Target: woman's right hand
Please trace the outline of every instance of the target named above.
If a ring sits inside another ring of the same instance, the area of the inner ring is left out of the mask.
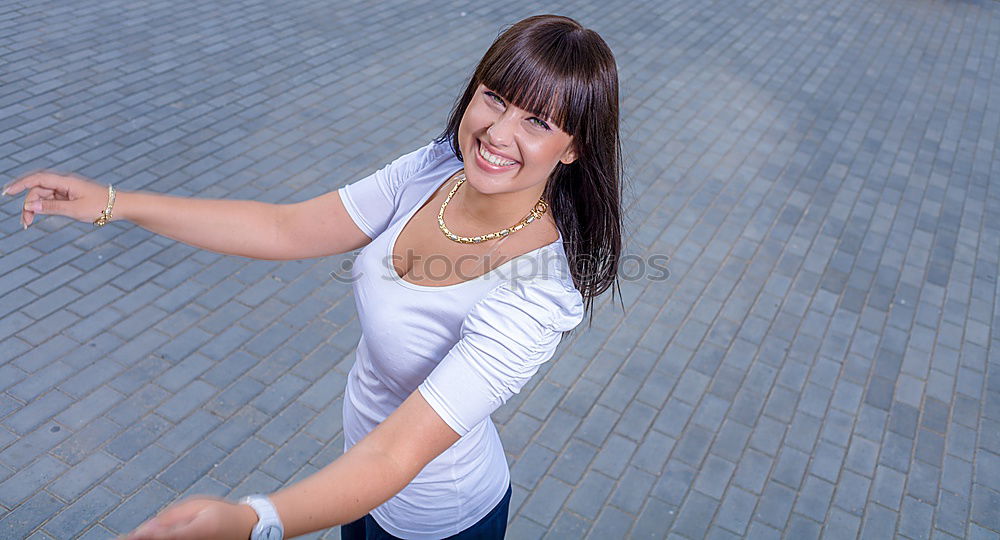
[[[118,191],[112,212],[113,220],[126,220],[150,231],[196,247],[220,253],[260,259],[287,260],[316,257],[348,252],[366,245],[370,240],[349,215],[336,190],[303,202],[291,204],[274,204],[251,201],[188,198],[133,191]],[[22,227],[27,228],[38,214],[60,215],[86,222],[94,222],[107,207],[109,195],[108,187],[77,176],[46,172],[38,172],[16,180],[4,188],[4,194],[17,195],[26,191],[21,218]]]
[[[81,221],[92,222],[100,216],[108,202],[108,187],[80,177],[49,172],[36,172],[18,179],[4,188],[3,194],[15,196],[27,189],[20,220],[23,228],[27,228],[34,220],[36,214],[60,215]]]

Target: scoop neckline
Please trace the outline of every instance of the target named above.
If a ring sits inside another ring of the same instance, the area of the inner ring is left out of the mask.
[[[410,282],[399,276],[394,266],[390,262],[387,269],[391,281],[400,283],[404,287],[422,291],[445,290],[455,288],[479,281],[505,267],[516,260],[526,257],[561,243],[564,239],[557,226],[557,240],[534,249],[512,258],[482,274],[467,280],[452,284],[437,286],[420,285]],[[387,244],[387,256],[386,261],[392,261],[395,244],[401,232],[410,221],[417,211],[422,208],[437,191],[460,171],[463,167],[448,175],[444,181],[435,185],[425,194],[421,198],[419,202],[407,213],[405,217],[399,220]]]

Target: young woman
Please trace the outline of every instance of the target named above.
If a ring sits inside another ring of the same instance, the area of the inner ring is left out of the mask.
[[[342,524],[343,538],[502,538],[511,494],[509,471],[491,413],[521,387],[554,352],[562,334],[577,326],[597,295],[616,284],[621,228],[617,73],[611,51],[596,33],[567,18],[549,15],[528,18],[507,29],[489,48],[455,107],[443,136],[354,184],[305,202],[287,205],[182,198],[118,191],[83,179],[48,173],[33,174],[8,185],[10,195],[27,191],[21,223],[27,228],[38,214],[57,214],[97,223],[126,219],[160,234],[212,251],[265,259],[295,259],[342,253],[361,248],[352,272],[362,334],[344,398],[345,455],[311,476],[274,494],[237,502],[198,497],[173,505],[135,531],[129,538],[275,538],[293,536]]]

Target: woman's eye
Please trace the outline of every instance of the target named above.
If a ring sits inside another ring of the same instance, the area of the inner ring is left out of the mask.
[[[489,100],[503,107],[504,103],[503,99],[493,92],[487,91],[483,94],[485,94]]]
[[[535,126],[545,130],[549,130],[550,128],[548,124],[542,120],[536,117],[531,117],[530,122]]]

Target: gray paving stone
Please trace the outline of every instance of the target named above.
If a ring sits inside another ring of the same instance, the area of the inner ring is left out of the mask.
[[[734,484],[744,488],[755,493],[759,493],[763,490],[764,484],[773,463],[773,459],[766,455],[752,450],[748,450],[738,465],[734,478]]]
[[[245,378],[237,381],[222,392],[215,395],[205,406],[208,410],[224,417],[228,417],[261,393],[265,386],[261,383],[253,379]]]
[[[332,403],[318,414],[308,423],[304,429],[305,432],[321,441],[329,441],[335,439],[342,431],[342,417],[341,413],[342,405],[342,400],[338,399]]]
[[[673,525],[672,530],[692,538],[700,538],[705,536],[712,517],[719,505],[719,501],[693,490],[684,503],[679,509]]]
[[[538,523],[548,527],[552,522],[572,490],[570,486],[558,480],[547,477],[540,482],[526,501],[524,509],[521,514]]]
[[[709,455],[701,467],[698,476],[696,477],[694,487],[703,493],[717,499],[721,499],[724,492],[731,478],[736,467],[731,463],[717,456]]]
[[[612,495],[610,502],[614,506],[631,514],[638,514],[642,508],[652,485],[656,481],[656,477],[631,466],[621,478],[616,489]]]
[[[291,481],[294,475],[303,469],[308,461],[321,450],[322,446],[319,442],[304,434],[300,433],[294,437],[279,449],[260,469],[281,481],[287,482]]]
[[[176,454],[180,454],[205,437],[220,423],[219,418],[202,410],[198,410],[172,427],[158,439],[157,443],[166,449]]]
[[[566,508],[587,519],[593,520],[597,517],[614,487],[614,480],[597,472],[592,472],[587,474],[569,498],[566,504]]]
[[[673,522],[676,515],[676,508],[665,503],[654,497],[647,499],[646,505],[639,515],[637,520],[630,533],[633,537],[650,539],[659,538],[665,538]]]
[[[208,440],[224,450],[231,450],[240,444],[259,430],[262,425],[268,420],[268,416],[252,407],[248,406],[242,409],[232,416],[209,436]]]
[[[98,487],[75,499],[73,503],[60,512],[51,520],[45,524],[44,528],[56,538],[68,538],[73,537],[83,531],[91,522],[94,515],[100,515],[113,508],[121,502],[120,498],[102,487]]]
[[[905,476],[901,473],[891,468],[884,466],[877,467],[872,488],[872,500],[890,509],[898,511],[900,507],[905,480]]]
[[[593,469],[603,472],[612,477],[617,477],[621,475],[636,448],[636,444],[629,440],[613,434],[608,439],[603,446],[592,464]]]
[[[224,458],[225,453],[216,447],[204,441],[195,446],[177,461],[161,473],[157,479],[168,487],[180,493],[208,472]]]
[[[972,522],[969,527],[970,531],[969,538],[978,539],[995,539],[1000,537],[1000,533],[995,533],[997,532],[987,530],[979,526]]]
[[[625,410],[621,418],[614,428],[615,433],[618,433],[636,441],[641,441],[649,429],[658,411],[652,407],[637,401],[632,401]]]
[[[23,501],[27,499],[41,486],[46,485],[65,471],[67,467],[62,463],[48,456],[43,456],[28,466],[19,470],[12,476],[0,483],[0,503],[9,508],[17,507]]]
[[[692,484],[697,471],[693,468],[681,462],[672,460],[668,462],[666,467],[653,489],[653,495],[674,506],[680,506],[689,490]]]
[[[823,441],[818,445],[810,466],[810,472],[831,482],[836,482],[844,460],[844,453],[843,449],[827,442]]]
[[[63,507],[62,503],[43,491],[39,491],[28,500],[0,519],[0,530],[5,536],[16,537],[24,532],[33,530],[40,524],[53,515]]]
[[[903,436],[909,439],[915,438],[919,413],[918,409],[899,402],[895,402],[890,410],[888,429],[893,432]]]
[[[738,462],[743,454],[744,449],[751,434],[751,429],[735,421],[726,420],[723,424],[711,446],[710,451],[712,453],[734,462]]]
[[[772,478],[796,490],[800,487],[808,462],[809,456],[805,453],[790,447],[784,447],[781,451],[771,475]]]
[[[303,405],[296,403],[292,403],[269,422],[257,431],[257,435],[264,440],[276,445],[280,445],[288,441],[297,431],[303,427],[315,416],[315,412]]]
[[[662,409],[654,422],[654,428],[667,434],[674,437],[680,437],[694,409],[693,407],[679,400],[674,399],[670,399]]]
[[[562,410],[561,408],[553,411],[549,419],[538,433],[535,440],[541,444],[553,450],[558,451],[566,444],[580,422],[580,418]]]
[[[533,539],[538,538],[542,538],[545,532],[545,528],[544,527],[525,518],[516,518],[508,523],[508,533],[523,538],[529,538]]]
[[[764,416],[755,428],[750,441],[750,446],[769,455],[775,455],[780,447],[782,438],[787,427],[781,423],[768,417]]]
[[[156,413],[162,416],[172,422],[178,422],[204,403],[216,392],[216,387],[197,379],[177,392],[156,409]]]
[[[920,461],[914,461],[908,476],[907,485],[907,493],[917,498],[930,503],[936,503],[938,499],[938,491],[940,483],[940,479],[941,469],[924,463]]]
[[[832,538],[856,538],[860,529],[861,521],[859,517],[849,514],[835,507],[831,509],[827,522],[824,528],[824,536]]]
[[[65,500],[75,500],[97,482],[119,466],[120,462],[101,452],[97,452],[88,456],[76,466],[51,483],[47,490]]]
[[[1000,523],[1000,510],[998,510],[1000,499],[1000,493],[985,486],[974,486],[972,495],[971,516],[971,521],[976,524],[988,529],[997,530]]]
[[[785,441],[785,445],[807,452],[813,451],[816,439],[820,431],[821,421],[805,413],[796,413],[787,433]]]
[[[143,450],[130,461],[110,475],[104,484],[112,490],[122,495],[129,495],[133,493],[148,481],[159,471],[174,460],[175,456],[159,447],[154,445]]]
[[[127,398],[109,411],[106,416],[111,420],[121,425],[130,425],[143,416],[154,407],[167,398],[170,394],[160,387],[152,384],[147,384],[134,392]]]
[[[556,455],[551,451],[539,445],[530,444],[515,465],[511,467],[511,474],[513,481],[530,489],[538,482],[548,469],[555,459]]]
[[[581,538],[586,534],[590,526],[589,522],[568,512],[564,512],[559,514],[558,518],[546,532],[544,538]]]
[[[72,366],[60,361],[54,361],[38,370],[30,377],[25,376],[23,382],[12,386],[7,393],[12,397],[25,402],[30,402],[52,388],[55,385],[72,375],[73,371]],[[21,379],[20,373],[13,375]]]
[[[879,463],[892,467],[900,471],[905,472],[909,470],[910,461],[909,458],[912,447],[912,442],[904,437],[888,431],[885,436],[879,456]]]
[[[892,535],[896,527],[897,513],[876,504],[870,504],[865,515],[860,533],[860,538],[885,538]]]
[[[97,358],[86,367],[78,371],[72,376],[59,384],[59,389],[71,396],[78,398],[85,396],[102,385],[110,381],[119,382],[117,390],[127,392],[130,386],[126,381],[128,376],[138,376],[140,372],[148,367],[144,365],[137,365],[132,373],[126,372],[120,377],[116,377],[123,372],[121,364],[109,358]]]
[[[852,437],[845,461],[845,466],[854,471],[869,477],[874,475],[878,450],[877,444],[862,437]]]
[[[614,411],[597,404],[580,425],[575,436],[586,442],[590,443],[596,446],[603,446],[604,441],[619,417]]]
[[[758,521],[753,521],[746,537],[754,539],[776,539],[781,537],[780,531],[770,526]]]
[[[905,497],[900,517],[899,532],[911,538],[929,538],[930,534],[933,515],[933,507],[911,497]]]
[[[649,431],[644,440],[639,446],[635,454],[632,456],[631,463],[648,472],[657,475],[661,472],[668,457],[676,442],[675,440],[656,431]]]
[[[154,415],[150,415],[136,423],[108,442],[106,448],[109,453],[121,460],[126,461],[132,458],[156,439],[169,428],[169,422],[162,418]],[[103,430],[107,433],[113,433],[118,428],[109,426]],[[96,421],[91,427],[98,423]]]
[[[789,517],[795,495],[793,491],[778,484],[772,482],[768,482],[761,497],[760,502],[756,511],[756,516],[760,518],[763,522],[779,529],[779,530],[784,528]]]
[[[726,412],[730,405],[728,401],[710,394],[705,396],[697,408],[692,418],[692,422],[696,423],[713,431],[717,431],[724,420]]]
[[[123,534],[131,530],[156,513],[156,509],[161,508],[172,500],[176,495],[163,485],[154,481],[145,485],[136,493],[101,520],[104,526],[116,533]]]
[[[51,425],[45,425],[23,437],[17,438],[13,433],[0,428],[0,435],[6,440],[14,440],[15,442],[9,444],[0,453],[0,462],[13,468],[19,468],[23,467],[70,436],[67,431],[60,429],[52,429],[59,426]]]
[[[745,534],[757,502],[757,497],[753,494],[736,487],[732,487],[727,492],[722,502],[716,522],[721,526],[739,535]]]
[[[597,454],[598,450],[592,446],[573,438],[559,454],[549,473],[554,477],[574,485],[578,483],[594,458]],[[667,457],[663,456],[664,462]]]
[[[867,498],[863,499],[859,496],[862,492],[871,497],[870,491],[872,480],[849,471],[844,471],[840,480],[837,485],[834,496],[834,503],[842,509],[850,513],[860,517],[864,509]]]
[[[520,407],[524,412],[531,415],[540,420],[545,420],[562,398],[565,391],[561,388],[553,384],[542,380]]]

